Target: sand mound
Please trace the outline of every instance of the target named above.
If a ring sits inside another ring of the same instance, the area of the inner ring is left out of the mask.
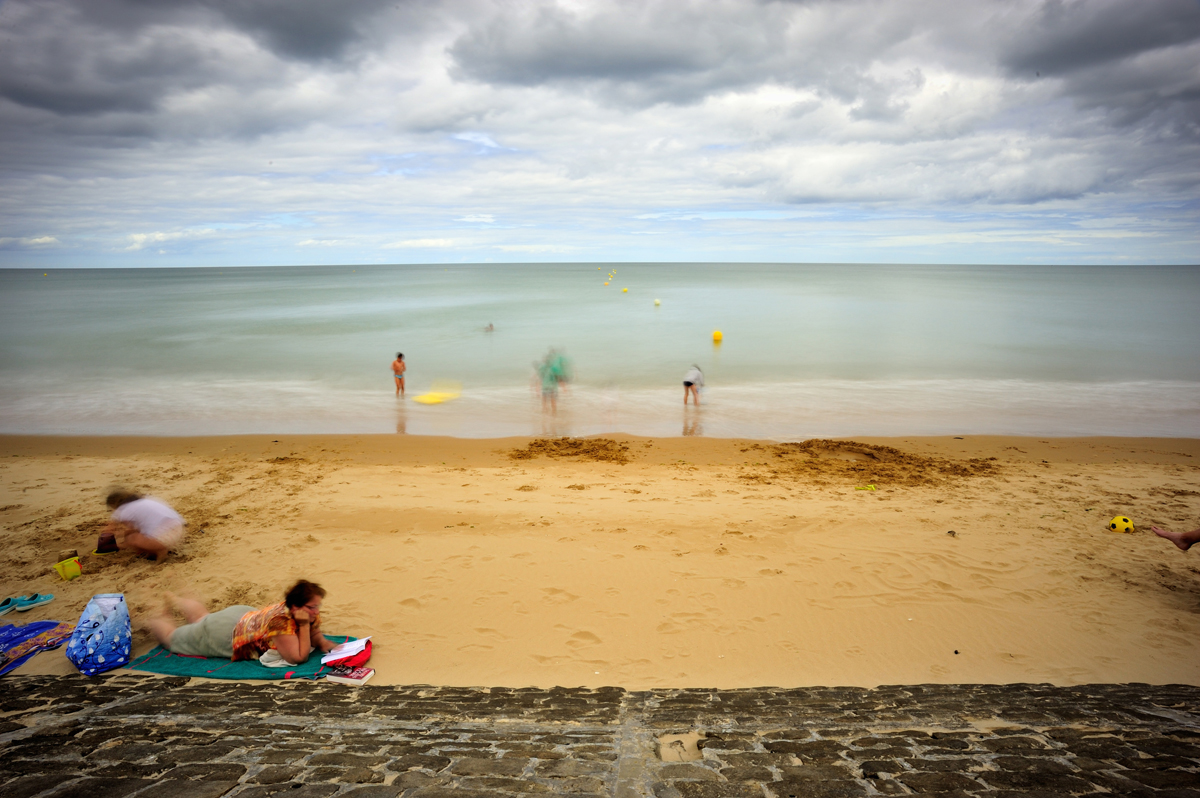
[[[586,439],[559,438],[555,439],[535,439],[524,448],[513,449],[507,454],[510,458],[520,460],[532,459],[541,456],[556,458],[578,458],[585,461],[610,462],[624,464],[629,462],[628,446],[611,439]]]
[[[907,486],[936,485],[955,480],[994,475],[997,471],[996,458],[957,460],[919,455],[884,446],[848,441],[815,439],[797,443],[788,443],[773,445],[754,444],[742,452],[761,451],[769,457],[768,462],[757,464],[759,470],[743,475],[742,479],[757,482],[768,482],[778,479],[813,482],[817,484],[845,483]]]

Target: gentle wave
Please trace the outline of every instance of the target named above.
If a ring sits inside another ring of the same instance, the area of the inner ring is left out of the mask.
[[[783,440],[830,436],[873,435],[1013,434],[1018,435],[1200,437],[1200,382],[1148,381],[1092,383],[1009,380],[826,380],[710,386],[699,409],[683,407],[683,388],[629,389],[575,385],[561,395],[556,416],[542,411],[540,397],[525,386],[469,387],[459,398],[436,406],[395,399],[390,390],[368,391],[335,387],[318,381],[225,379],[163,381],[143,377],[70,383],[48,379],[13,379],[0,386],[0,432],[12,434],[183,435],[341,433],[397,433],[485,438],[532,435],[587,435],[620,432],[652,436],[696,435]]]

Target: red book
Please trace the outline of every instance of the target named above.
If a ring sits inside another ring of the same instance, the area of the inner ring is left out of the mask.
[[[366,667],[354,667],[350,668],[335,666],[331,666],[329,672],[325,675],[325,679],[332,682],[353,685],[361,685],[367,682],[375,673],[374,669]]]

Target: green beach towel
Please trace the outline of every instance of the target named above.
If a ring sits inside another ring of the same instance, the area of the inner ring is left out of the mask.
[[[210,658],[173,654],[160,646],[157,646],[148,653],[131,661],[126,669],[136,670],[168,675],[236,680],[319,679],[330,668],[321,664],[321,658],[315,651],[304,664],[287,667],[267,667],[254,660],[234,662],[224,658]],[[357,639],[349,636],[325,635],[326,639],[336,643]]]

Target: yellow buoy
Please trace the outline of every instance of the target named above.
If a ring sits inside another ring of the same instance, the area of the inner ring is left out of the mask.
[[[660,306],[661,305],[661,301],[659,299],[655,299],[654,301],[654,305],[656,306]]]
[[[628,292],[628,288],[623,288],[622,291],[622,293],[626,293]]]
[[[723,339],[722,331],[718,330],[713,332],[712,338],[714,343],[720,343]]]
[[[608,284],[610,283],[606,281],[604,284],[606,286],[610,285]]]

